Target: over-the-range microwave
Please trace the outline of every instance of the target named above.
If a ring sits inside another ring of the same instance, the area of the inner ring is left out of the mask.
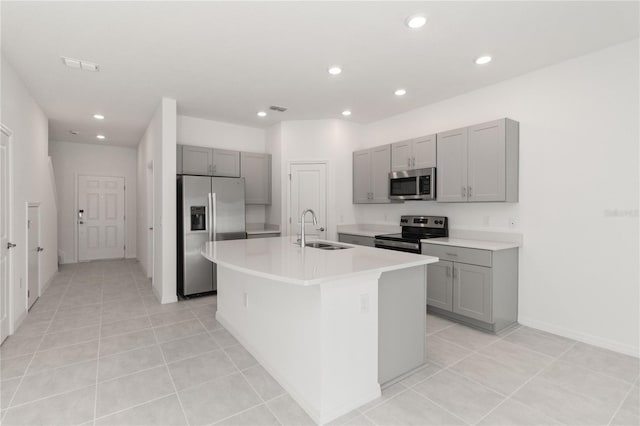
[[[428,168],[389,172],[389,199],[394,200],[435,200],[436,196],[436,167]]]

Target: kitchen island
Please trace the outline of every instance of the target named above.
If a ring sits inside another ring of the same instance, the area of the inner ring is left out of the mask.
[[[317,423],[324,424],[380,396],[380,385],[393,382],[425,363],[425,329],[426,265],[439,260],[434,257],[373,248],[332,243],[347,248],[335,250],[326,250],[310,247],[301,248],[291,237],[209,242],[202,247],[202,255],[217,264],[218,282],[218,308],[216,317],[290,394]]]

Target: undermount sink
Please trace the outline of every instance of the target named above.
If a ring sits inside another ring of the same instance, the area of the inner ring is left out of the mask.
[[[309,242],[304,245],[308,247],[316,248],[324,250],[339,250],[352,248],[347,246],[337,245],[332,244],[323,242]]]

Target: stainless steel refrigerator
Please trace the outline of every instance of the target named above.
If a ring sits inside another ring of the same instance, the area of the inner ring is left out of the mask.
[[[230,178],[183,175],[177,177],[178,231],[178,273],[177,282],[178,293],[183,296],[189,296],[217,291],[216,265],[201,255],[201,248],[206,241],[243,239],[247,237],[245,226],[245,187],[244,178]]]

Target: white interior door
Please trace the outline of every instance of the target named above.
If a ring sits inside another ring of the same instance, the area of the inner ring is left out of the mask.
[[[124,203],[125,183],[124,177],[78,176],[78,210],[77,214],[78,232],[78,261],[87,261],[91,260],[121,258],[125,257],[125,207]]]
[[[10,214],[11,210],[10,173],[10,139],[9,132],[1,127],[0,136],[0,343],[8,336],[10,324],[9,313],[11,265],[11,256],[10,249],[12,245],[10,238]]]
[[[292,163],[290,166],[290,216],[289,235],[295,235],[300,234],[301,225],[300,218],[302,212],[307,209],[312,209],[315,213],[319,224],[314,226],[311,214],[305,215],[305,232],[307,236],[322,239],[326,238],[327,232],[327,211],[326,202],[327,198],[326,163]]]
[[[40,244],[39,225],[39,206],[29,206],[28,209],[28,270],[28,305],[30,309],[39,296],[40,280],[39,255],[41,250]]]
[[[153,162],[151,162],[148,167],[147,172],[147,246],[147,277],[153,279],[154,263],[154,175]]]

